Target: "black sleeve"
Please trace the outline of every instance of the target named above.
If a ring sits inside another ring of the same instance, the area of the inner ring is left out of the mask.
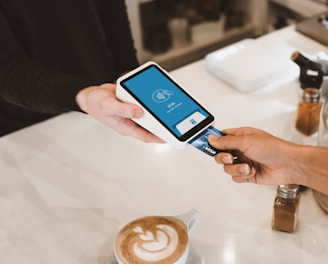
[[[100,0],[100,6],[99,10],[102,24],[103,24],[107,42],[110,50],[112,51],[114,58],[114,63],[115,67],[116,75],[119,75],[129,70],[136,68],[139,64],[137,60],[135,47],[131,32],[130,23],[127,13],[126,5],[124,0],[117,0],[113,1],[105,0]]]
[[[48,69],[44,68],[30,60],[24,52],[19,43],[16,39],[5,16],[0,9],[0,30],[1,34],[0,41],[0,96],[1,100],[6,101],[13,104],[36,112],[45,113],[60,113],[72,110],[79,110],[75,100],[76,93],[83,88],[91,85],[88,81]]]

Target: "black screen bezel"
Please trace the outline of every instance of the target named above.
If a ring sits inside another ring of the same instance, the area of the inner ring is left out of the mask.
[[[184,142],[196,134],[204,128],[211,124],[214,120],[214,116],[206,109],[201,105],[190,95],[178,84],[160,68],[155,64],[151,64],[137,72],[120,81],[120,86],[126,90],[129,94],[149,112],[158,121],[176,138],[180,141]],[[208,115],[208,117],[202,121],[197,125],[188,131],[184,134],[180,136],[178,136],[160,119],[158,115],[154,112],[143,102],[126,86],[124,82],[126,82],[145,71],[152,67],[154,67],[175,85],[187,96],[196,104],[205,111]]]

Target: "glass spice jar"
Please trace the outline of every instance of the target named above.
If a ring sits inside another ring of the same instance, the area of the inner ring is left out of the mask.
[[[272,229],[292,233],[296,231],[297,224],[298,218],[298,211],[300,200],[300,191],[299,193],[300,186],[296,184],[291,184],[287,185],[279,185],[277,188],[277,194],[275,198],[274,203],[272,223]]]
[[[322,104],[320,100],[320,90],[316,88],[305,88],[303,91],[303,100],[299,103],[298,108],[296,122],[296,129],[300,132],[307,136],[311,136],[318,131],[320,117],[321,107],[322,109]]]
[[[322,104],[320,100],[321,87],[323,80],[324,73],[320,64],[309,59],[301,54],[301,53],[297,51],[292,54],[291,59],[298,65],[300,69],[300,73],[299,78],[301,89],[303,90],[303,94],[302,99],[298,106],[297,116],[296,121],[296,129],[303,134],[307,136],[311,136],[318,131],[320,111],[321,111]]]

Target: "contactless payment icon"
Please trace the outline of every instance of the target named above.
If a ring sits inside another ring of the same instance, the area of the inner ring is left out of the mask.
[[[174,93],[172,91],[164,89],[158,89],[160,90],[156,90],[152,95],[152,97],[153,101],[154,101],[158,103],[163,103],[169,100],[170,98]]]

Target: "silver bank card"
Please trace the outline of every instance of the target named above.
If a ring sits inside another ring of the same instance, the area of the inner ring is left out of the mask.
[[[219,135],[220,136],[224,136],[225,134],[212,126],[211,126],[206,129],[200,134],[196,137],[192,139],[192,140],[188,142],[190,144],[196,148],[207,154],[211,156],[215,156],[216,154],[220,152],[221,151],[209,145],[208,140],[208,136],[211,134]]]

